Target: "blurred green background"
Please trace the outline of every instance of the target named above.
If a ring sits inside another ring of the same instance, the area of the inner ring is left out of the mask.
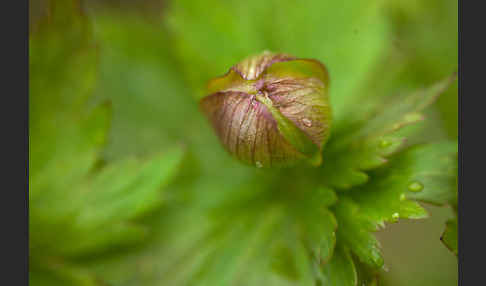
[[[196,170],[184,170],[188,174],[197,171],[207,178],[217,177],[224,181],[243,181],[247,172],[244,167],[237,177],[226,178],[211,166],[222,165],[238,168],[224,152],[198,109],[196,98],[200,95],[207,80],[226,72],[229,67],[249,54],[266,50],[319,59],[329,67],[331,78],[330,97],[337,115],[345,104],[355,104],[357,96],[364,93],[375,93],[383,96],[426,86],[456,71],[458,58],[457,9],[458,4],[456,0],[326,1],[317,0],[303,1],[279,0],[219,1],[215,0],[169,1],[90,0],[80,1],[79,6],[92,34],[85,37],[70,37],[47,41],[42,32],[43,21],[56,22],[49,11],[49,0],[30,1],[31,35],[36,37],[55,58],[44,65],[31,66],[31,72],[46,73],[50,80],[59,84],[83,77],[84,82],[77,86],[61,87],[70,92],[76,92],[88,85],[93,97],[88,101],[94,104],[110,99],[112,107],[112,119],[106,146],[102,152],[103,162],[112,162],[129,155],[143,156],[165,150],[181,144],[198,157]],[[381,242],[388,271],[383,273],[382,285],[442,285],[457,285],[457,261],[439,241],[445,221],[453,215],[451,209],[427,206],[431,216],[429,220],[405,221],[390,226],[377,234]],[[457,138],[457,82],[429,109],[424,134],[416,140],[450,138]],[[80,58],[74,63],[68,62],[70,48],[96,52],[96,59],[92,66],[87,65],[91,58]],[[178,196],[168,191],[165,200],[183,201],[186,188],[183,183]],[[205,188],[211,189],[210,179],[194,182],[199,185],[199,196],[204,197]],[[60,35],[78,32],[77,28],[67,27]],[[50,83],[41,84],[48,94],[53,88]],[[66,76],[65,66],[72,74]]]

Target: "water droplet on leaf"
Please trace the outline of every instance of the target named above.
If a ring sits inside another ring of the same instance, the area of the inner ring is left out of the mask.
[[[406,198],[405,194],[402,193],[400,196],[400,201],[404,201]]]
[[[424,186],[423,185],[423,184],[417,181],[416,182],[412,182],[408,187],[409,190],[413,192],[418,192],[422,190]]]
[[[389,147],[392,143],[391,141],[384,139],[383,138],[380,142],[380,146],[381,148],[385,148]]]
[[[257,168],[262,168],[263,166],[261,162],[257,161],[256,162],[255,164]]]
[[[398,221],[399,217],[399,213],[396,212],[392,214],[392,219],[394,222]]]
[[[407,122],[414,122],[419,121],[423,119],[423,115],[419,113],[409,113],[404,116],[404,120]]]

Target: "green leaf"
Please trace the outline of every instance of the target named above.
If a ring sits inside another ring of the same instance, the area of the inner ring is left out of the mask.
[[[337,118],[333,132],[330,139],[323,152],[323,161],[321,171],[322,180],[329,186],[339,189],[349,189],[354,186],[362,185],[370,179],[366,172],[381,166],[387,162],[389,157],[395,153],[403,145],[405,138],[398,133],[400,129],[408,125],[421,121],[424,117],[419,113],[429,105],[457,78],[455,74],[425,89],[404,95],[395,97],[384,103],[375,102],[378,99],[370,99],[369,105],[349,108],[348,115],[341,118]]]
[[[86,103],[90,96],[95,83],[97,66],[97,49],[89,21],[80,13],[79,2],[74,0],[64,1],[55,0],[49,2],[49,17],[45,17],[40,24],[38,31],[30,35],[29,42],[29,126],[41,126],[51,119],[51,116],[57,117],[61,114],[65,115],[75,111],[79,111],[79,107]]]
[[[457,142],[446,142],[436,145],[430,145],[420,152],[417,156],[423,156],[430,159],[428,163],[424,162],[424,169],[423,174],[419,175],[415,178],[418,182],[425,186],[422,191],[410,193],[406,196],[413,199],[437,205],[444,205],[449,204],[453,207],[457,202],[457,191],[458,159],[457,155],[458,149]],[[426,172],[425,167],[433,171]]]
[[[377,230],[378,225],[384,227],[384,222],[395,222],[400,218],[409,218],[414,219],[427,217],[426,211],[416,202],[409,200],[408,195],[413,196],[418,191],[429,192],[441,186],[441,181],[456,174],[447,171],[454,166],[454,160],[450,160],[457,150],[457,144],[453,141],[433,144],[419,145],[407,149],[393,156],[389,164],[370,173],[370,182],[362,186],[352,189],[346,196],[342,195],[338,203],[334,208],[338,223],[338,242],[345,243],[350,249],[362,262],[375,268],[380,268],[384,264],[379,251],[379,244],[371,233]]]
[[[304,209],[297,208],[296,217],[300,217],[299,222],[302,226],[304,242],[310,250],[318,263],[327,263],[333,256],[336,243],[336,234],[337,222],[333,213],[328,210],[328,208],[336,203],[337,199],[336,194],[330,189],[324,188],[320,188],[309,193],[310,198],[308,199],[310,203],[301,205]]]
[[[55,177],[60,187],[67,181],[82,177],[93,165],[97,154],[104,141],[104,135],[109,125],[109,120],[111,115],[109,106],[101,106],[93,110],[90,116],[85,107],[95,83],[97,64],[97,51],[91,32],[89,22],[80,13],[77,1],[50,1],[50,13],[49,19],[44,19],[36,32],[32,34],[29,41],[29,179],[31,186],[31,195],[45,188],[44,180],[56,181],[51,179]]]
[[[55,258],[49,258],[36,265],[29,265],[29,281],[30,285],[62,285],[85,286],[105,286],[101,279],[88,270],[84,269],[78,265],[69,263]]]
[[[349,198],[345,196],[341,196],[339,202],[333,207],[338,223],[337,239],[339,243],[345,245],[358,257],[360,261],[369,265],[374,268],[381,268],[384,262],[382,257],[379,243],[371,232],[377,231],[377,224],[365,216],[362,215],[358,205]]]
[[[42,22],[30,39],[30,61],[29,150],[29,197],[30,263],[33,269],[30,280],[36,283],[80,285],[100,285],[101,281],[81,265],[73,260],[125,246],[145,239],[150,230],[138,220],[157,209],[164,198],[160,192],[174,176],[183,157],[183,148],[177,147],[144,160],[127,158],[107,163],[99,159],[106,140],[111,118],[111,103],[95,104],[91,100],[98,59],[89,23],[80,12],[77,1],[51,1],[49,21]]]
[[[160,192],[171,180],[175,175],[183,157],[183,151],[180,147],[157,155],[153,155],[147,160],[141,161],[133,158],[125,159],[110,164],[95,176],[81,185],[76,193],[82,197],[78,198],[82,211],[78,215],[75,227],[80,229],[80,234],[94,233],[89,229],[100,229],[96,232],[99,237],[90,235],[86,239],[82,239],[83,243],[73,242],[75,249],[68,252],[76,255],[77,253],[85,255],[90,252],[115,244],[114,241],[119,240],[123,245],[123,239],[129,238],[135,229],[123,221],[130,222],[145,215],[159,207],[164,198]],[[139,234],[144,235],[146,230]],[[128,233],[124,235],[125,228]],[[112,224],[113,230],[109,229]]]
[[[378,286],[378,277],[380,272],[365,264],[360,262],[361,261],[354,260],[355,265],[357,272],[358,280],[357,285],[366,286]]]
[[[100,171],[90,176],[69,191],[50,193],[48,197],[31,202],[31,249],[34,253],[39,252],[59,255],[63,257],[72,256],[84,256],[110,248],[121,246],[142,240],[147,234],[148,230],[132,221],[160,206],[162,199],[160,191],[170,180],[174,176],[183,154],[182,149],[178,148],[161,155],[156,156],[144,161],[131,158],[109,164]]]
[[[58,192],[56,197],[30,203],[30,244],[31,262],[35,265],[44,265],[37,274],[41,277],[52,275],[52,279],[65,280],[74,285],[101,285],[101,280],[83,266],[76,264],[70,265],[69,260],[75,258],[84,258],[110,250],[114,250],[143,241],[149,233],[147,226],[138,222],[141,217],[153,211],[159,206],[163,199],[160,191],[173,177],[183,155],[182,149],[178,148],[161,155],[155,156],[148,160],[142,161],[131,158],[115,162],[105,167],[99,172],[90,176],[87,180],[62,194]]]
[[[63,193],[67,189],[71,188],[74,183],[79,183],[95,165],[105,142],[111,119],[111,106],[108,102],[97,106],[90,111],[82,113],[74,117],[62,117],[56,118],[52,125],[37,129],[30,127],[29,177],[30,191],[30,201],[42,200],[49,196],[57,196],[59,192]]]
[[[239,190],[234,190],[215,208],[198,210],[189,204],[180,209],[176,207],[163,218],[158,218],[153,228],[157,230],[153,240],[146,247],[127,255],[122,259],[98,261],[94,264],[94,271],[105,277],[108,282],[117,285],[129,282],[144,285],[163,284],[184,285],[314,285],[316,278],[311,266],[315,262],[326,262],[333,256],[335,240],[336,220],[326,207],[336,203],[336,195],[332,190],[324,188],[297,193],[284,190],[278,198],[274,194],[274,189],[260,186],[253,190],[246,184]],[[150,265],[149,268],[132,269],[134,261],[137,265]]]
[[[400,48],[392,52],[391,60],[385,61],[386,71],[390,72],[390,66],[401,66],[395,76],[394,82],[390,81],[392,85],[398,82],[412,87],[427,84],[436,78],[458,69],[458,6],[456,1],[400,1],[387,2],[392,22],[393,33],[397,35]],[[456,82],[437,102],[437,110],[441,113],[439,118],[451,139],[457,138],[458,126],[458,91]],[[378,75],[382,77],[382,72]]]
[[[452,219],[448,220],[446,224],[446,228],[443,233],[441,237],[441,241],[445,244],[447,248],[457,256],[458,254],[458,244],[457,223],[458,225],[457,215]]]
[[[348,250],[347,250],[342,247],[338,247],[332,259],[327,263],[321,266],[322,270],[322,281],[318,285],[341,286],[356,286],[358,282],[357,272],[352,258]]]
[[[229,217],[220,223],[212,222],[202,224],[193,218],[175,221],[183,224],[169,229],[166,234],[160,234],[156,242],[150,245],[145,249],[123,260],[114,260],[105,264],[97,262],[95,271],[103,275],[109,283],[120,284],[129,281],[141,285],[149,285],[170,283],[174,285],[234,285],[238,284],[249,285],[261,283],[265,284],[280,281],[288,283],[283,285],[311,285],[310,272],[310,267],[306,266],[308,262],[306,251],[290,231],[286,231],[282,219],[283,211],[278,209],[269,209],[256,216],[252,213],[248,216]],[[149,269],[134,269],[128,261],[135,261],[141,265],[150,265]],[[204,217],[204,213],[193,213],[192,216]],[[109,269],[111,273],[107,273],[102,270]],[[179,228],[184,225],[184,229]]]
[[[442,197],[454,196],[455,185],[444,189],[444,182],[449,182],[457,176],[456,170],[457,142],[442,142],[415,146],[408,148],[394,156],[388,167],[378,169],[371,173],[372,179],[369,184],[353,189],[350,195],[360,206],[363,213],[371,219],[381,225],[386,221],[395,221],[399,218],[422,218],[428,215],[417,203],[407,200],[411,198],[420,200],[420,192],[424,193],[423,198],[443,192]],[[441,196],[437,196],[437,201],[441,200]]]

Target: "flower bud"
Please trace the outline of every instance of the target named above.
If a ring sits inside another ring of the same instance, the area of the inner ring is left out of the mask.
[[[316,165],[321,164],[321,151],[330,134],[331,112],[328,97],[328,74],[325,66],[316,60],[296,58],[290,55],[265,52],[259,55],[251,56],[234,66],[224,75],[210,81],[208,85],[208,95],[201,99],[200,104],[223,145],[231,154],[242,162],[260,167],[288,166],[302,160],[307,160]]]

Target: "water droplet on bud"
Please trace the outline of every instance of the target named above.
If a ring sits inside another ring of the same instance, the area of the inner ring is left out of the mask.
[[[312,125],[312,121],[306,118],[304,118],[303,117],[302,122],[306,127],[311,127]]]

